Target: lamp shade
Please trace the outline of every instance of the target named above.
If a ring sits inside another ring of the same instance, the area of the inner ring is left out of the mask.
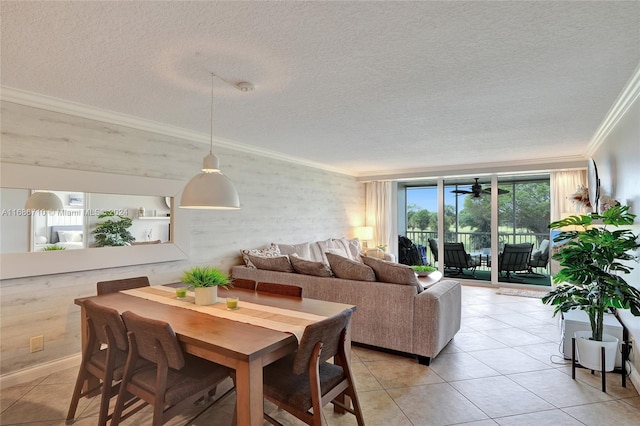
[[[238,194],[230,180],[219,172],[203,172],[195,176],[188,182],[183,191],[179,208],[200,209],[239,209],[240,206]]]
[[[25,210],[37,210],[52,211],[63,210],[63,206],[62,202],[58,196],[51,192],[44,192],[40,191],[38,192],[34,192],[27,200],[25,206]]]
[[[373,227],[369,226],[360,226],[362,227],[357,227],[355,230],[355,235],[359,240],[364,242],[373,240]]]

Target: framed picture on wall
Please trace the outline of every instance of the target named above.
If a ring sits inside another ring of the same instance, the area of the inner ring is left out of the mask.
[[[70,194],[69,197],[69,204],[67,205],[74,206],[82,206],[83,204],[83,198],[84,198],[83,194],[79,193],[77,194]]]

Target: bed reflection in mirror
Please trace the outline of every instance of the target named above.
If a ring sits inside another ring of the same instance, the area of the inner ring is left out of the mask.
[[[68,250],[106,246],[162,244],[171,241],[171,197],[57,191],[51,191],[61,200],[63,207],[61,211],[25,210],[26,201],[33,191],[26,189],[0,188],[0,208],[1,212],[0,229],[1,236],[0,253],[15,253]]]

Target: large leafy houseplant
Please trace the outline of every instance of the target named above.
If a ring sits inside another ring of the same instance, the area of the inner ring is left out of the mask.
[[[555,305],[554,315],[560,312],[566,312],[572,309],[580,309],[588,314],[592,332],[592,340],[602,341],[604,315],[609,308],[629,309],[634,316],[640,316],[640,291],[627,283],[620,274],[629,274],[632,268],[621,261],[638,260],[632,251],[640,247],[635,234],[631,230],[617,227],[632,225],[636,216],[628,212],[629,206],[615,206],[601,214],[573,216],[551,223],[549,228],[562,230],[554,239],[556,243],[566,241],[561,250],[552,256],[563,268],[553,277],[554,283],[563,283],[542,298],[542,303]]]
[[[113,210],[108,210],[101,213],[98,217],[100,219],[107,219],[97,223],[95,228],[92,232],[95,236],[95,244],[97,247],[112,246],[124,246],[136,240],[128,230],[132,225],[132,219],[126,216],[118,215]]]

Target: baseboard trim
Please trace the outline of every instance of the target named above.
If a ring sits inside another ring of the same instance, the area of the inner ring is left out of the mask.
[[[628,378],[637,390],[640,388],[640,372],[636,369],[632,363],[628,362],[627,365],[630,370]]]
[[[42,378],[49,375],[53,372],[80,365],[81,359],[81,355],[79,352],[78,354],[58,359],[54,361],[48,362],[14,372],[6,374],[0,376],[0,390],[30,382],[39,378]]]

